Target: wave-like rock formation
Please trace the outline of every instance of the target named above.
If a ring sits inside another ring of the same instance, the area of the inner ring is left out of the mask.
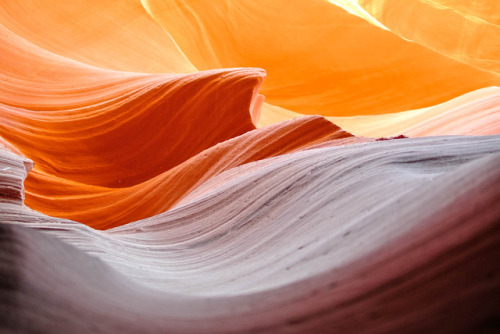
[[[3,204],[2,223],[3,284],[1,294],[7,327],[30,332],[42,327],[47,332],[174,332],[178,333],[249,332],[318,332],[333,329],[342,332],[484,332],[493,328],[500,289],[497,260],[499,255],[500,181],[500,138],[496,137],[456,137],[408,139],[356,144],[344,147],[323,147],[284,155],[227,171],[211,181],[210,190],[169,212],[104,232],[98,232],[77,223],[51,218],[23,208],[21,201]],[[20,171],[26,171],[22,159],[3,152],[2,166],[16,166],[15,174],[2,173],[2,178],[19,180]],[[63,240],[63,243],[21,226],[37,229]],[[30,316],[30,321],[24,321],[19,315]]]
[[[89,223],[104,218],[94,211],[110,205],[103,197],[118,201],[120,197],[111,188],[130,187],[146,181],[178,165],[211,146],[254,129],[253,120],[257,121],[263,97],[257,93],[264,76],[262,70],[244,69],[209,71],[190,74],[141,75],[133,73],[107,71],[78,64],[46,52],[11,34],[0,50],[8,55],[6,66],[0,69],[2,84],[0,91],[0,135],[36,163],[36,168],[27,181],[28,205],[40,211]],[[100,221],[101,227],[110,226],[106,221]],[[113,206],[114,210],[122,211],[123,206]],[[66,75],[71,75],[72,81],[66,81]],[[332,132],[338,129],[329,123]],[[84,203],[77,203],[82,196]]]
[[[4,0],[0,5],[0,333],[500,333],[500,205],[500,77],[498,71],[498,8],[494,1],[407,1],[334,0],[212,1],[174,0],[70,1]]]
[[[348,139],[352,142],[368,141],[369,139],[355,138],[322,118],[311,116],[286,122],[263,129],[256,130],[214,146],[149,180],[129,186],[120,188],[97,186],[76,182],[37,171],[33,172],[27,182],[30,192],[27,202],[29,206],[52,216],[63,217],[82,222],[90,226],[101,229],[108,228],[155,215],[170,208],[204,181],[228,169],[253,161],[289,152],[329,140],[340,139],[338,145],[346,144]]]

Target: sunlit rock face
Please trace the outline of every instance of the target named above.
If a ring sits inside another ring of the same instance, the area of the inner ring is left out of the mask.
[[[426,1],[412,0],[403,2],[395,0],[358,0],[359,5],[371,14],[394,33],[423,45],[445,55],[489,72],[500,74],[500,61],[497,57],[500,53],[500,2],[493,0],[472,1],[462,0],[430,0]]]
[[[496,1],[402,1],[347,0],[199,1],[188,0],[60,1],[4,0],[0,6],[0,332],[13,333],[491,333],[499,332],[500,301],[500,169],[499,6]]]
[[[269,103],[301,113],[329,116],[344,116],[366,114],[382,114],[424,107],[445,101],[475,89],[500,83],[498,75],[482,71],[444,56],[420,45],[400,38],[392,32],[381,29],[324,0],[275,1],[236,0],[212,1],[208,4],[201,1],[182,1],[142,0],[148,12],[168,31],[195,66],[201,69],[217,67],[252,66],[265,68],[269,75],[261,90]],[[500,44],[497,37],[490,42],[497,48]]]

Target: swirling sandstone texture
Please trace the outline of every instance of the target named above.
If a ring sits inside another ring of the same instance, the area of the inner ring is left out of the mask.
[[[180,0],[65,1],[4,0],[0,5],[0,333],[500,333],[500,167],[499,8],[495,1],[440,1],[342,0],[258,1],[236,0],[210,1]]]
[[[181,206],[157,216],[103,232],[69,221],[48,217],[24,208],[19,196],[5,196],[1,218],[4,287],[1,291],[8,328],[33,331],[42,326],[51,332],[165,332],[316,332],[334,328],[341,332],[453,332],[458,331],[479,332],[492,328],[500,291],[497,260],[500,253],[498,228],[500,191],[499,185],[500,139],[495,137],[454,137],[407,139],[318,148],[293,153],[231,169],[211,180]],[[26,174],[25,161],[11,153],[2,152],[2,166],[12,166],[13,172],[2,174],[19,193],[21,176]],[[18,318],[16,314],[32,314],[30,323]]]

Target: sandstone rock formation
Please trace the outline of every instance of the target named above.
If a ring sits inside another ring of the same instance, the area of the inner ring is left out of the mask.
[[[343,0],[258,1],[236,0],[212,1],[177,0],[65,1],[4,0],[0,7],[0,333],[499,333],[500,301],[500,97],[498,61],[500,7],[493,1],[399,1]]]

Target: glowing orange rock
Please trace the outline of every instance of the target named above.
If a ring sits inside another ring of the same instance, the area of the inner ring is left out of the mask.
[[[0,59],[0,332],[101,333],[239,333],[243,332],[292,333],[388,333],[496,332],[498,315],[500,220],[500,136],[471,136],[376,139],[353,136],[320,116],[307,116],[272,124],[303,113],[321,113],[356,133],[374,136],[404,133],[413,136],[453,134],[494,134],[500,132],[499,87],[475,89],[498,84],[498,76],[448,58],[383,30],[366,12],[361,13],[373,26],[331,4],[342,4],[354,11],[362,9],[352,0],[246,1],[142,0],[150,12],[167,30],[162,30],[136,1],[4,1],[0,8]],[[489,44],[468,60],[470,50],[442,48],[442,38],[429,35],[427,23],[415,26],[422,43],[450,56],[492,71],[497,59],[484,63]],[[498,17],[463,1],[428,0],[415,6],[431,26],[454,21],[417,8],[439,3],[493,22]],[[469,43],[475,29],[484,28],[490,41],[495,39],[485,22],[475,22],[472,31],[462,34],[448,28],[446,32]],[[266,72],[248,65],[267,67],[270,79],[264,90],[278,106],[266,104],[259,90]],[[190,60],[202,68],[237,67],[185,74],[150,74],[129,72],[195,72]],[[406,9],[393,2],[395,12],[406,18]],[[26,181],[26,201],[22,184],[33,164],[23,154],[36,162]],[[396,23],[403,32],[413,23]],[[470,16],[459,14],[460,20],[470,23]],[[183,50],[167,35],[171,32]],[[389,113],[423,106],[427,108]]]
[[[263,98],[258,92],[265,73],[256,69],[240,69],[209,71],[183,75],[144,75],[103,70],[83,65],[44,51],[14,36],[4,29],[7,38],[0,48],[0,52],[11,55],[7,58],[8,66],[0,70],[3,75],[4,84],[0,90],[0,134],[28,157],[35,161],[35,167],[26,182],[27,194],[26,202],[30,207],[50,215],[68,218],[100,228],[108,228],[157,214],[168,209],[203,181],[228,169],[249,162],[288,152],[320,142],[352,136],[320,117],[303,118],[263,129],[226,141],[255,128]],[[29,74],[34,68],[39,74],[34,77]],[[23,60],[28,58],[31,62],[25,66]]]
[[[49,51],[89,64],[109,69],[150,73],[169,72],[195,72],[195,68],[177,47],[168,34],[150,18],[144,9],[139,0],[103,1],[96,0],[70,1],[49,0],[45,1],[29,0],[4,0],[0,6],[0,22],[13,33]]]
[[[205,149],[217,143],[254,129],[252,117],[258,117],[261,99],[257,92],[265,74],[261,69],[242,69],[210,71],[184,75],[171,74],[151,75],[109,71],[86,66],[46,52],[10,34],[0,46],[0,53],[4,55],[4,67],[0,68],[1,135],[29,157],[34,157],[38,169],[72,180],[100,186],[125,186],[144,181],[182,162]]]
[[[269,103],[303,114],[320,114],[326,116],[346,116],[388,113],[431,106],[476,89],[499,84],[500,78],[496,75],[478,70],[405,40],[390,32],[381,29],[324,0],[278,1],[254,1],[246,0],[209,2],[184,0],[142,0],[148,11],[172,36],[183,52],[200,69],[241,66],[254,66],[266,69],[268,77],[261,90]]]
[[[217,70],[184,75],[147,75],[103,70],[83,65],[47,52],[13,35],[2,27],[3,42],[0,46],[0,53],[6,56],[0,72],[0,135],[35,162],[36,167],[27,181],[28,196],[27,203],[44,212],[43,204],[38,206],[33,197],[43,198],[48,208],[54,209],[53,198],[72,197],[112,191],[101,187],[127,187],[146,181],[179,164],[211,146],[254,129],[253,121],[257,121],[260,105],[263,99],[257,92],[265,73],[256,69]],[[101,201],[101,206],[111,205]],[[79,218],[85,214],[79,210]],[[58,180],[55,184],[49,180]]]

